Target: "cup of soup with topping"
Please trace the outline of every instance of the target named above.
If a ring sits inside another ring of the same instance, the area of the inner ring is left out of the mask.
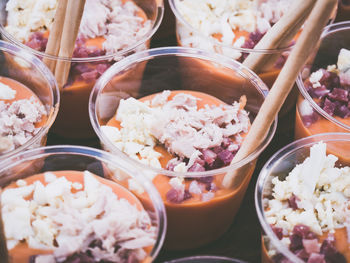
[[[300,93],[297,103],[296,110],[295,133],[295,138],[300,138],[309,136],[315,134],[327,132],[350,132],[350,53],[350,22],[344,22],[331,25],[325,28],[318,49],[311,56],[298,78],[297,82]],[[343,152],[343,156],[348,156],[350,149],[342,147],[338,150]]]
[[[350,1],[348,0],[339,0],[338,2],[338,6],[337,13],[335,21],[337,22],[350,20]]]
[[[47,55],[45,49],[59,0],[38,0],[23,1],[10,0],[2,2],[2,25],[0,29],[3,38],[15,44],[28,49],[38,57],[47,61],[70,61],[71,65],[67,83],[61,85],[61,110],[53,127],[55,133],[66,138],[83,139],[95,136],[90,124],[88,114],[88,103],[89,95],[95,82],[103,72],[115,62],[132,53],[149,48],[150,39],[157,29],[162,19],[163,13],[163,0],[155,0],[140,1],[136,0],[87,0],[85,5],[72,59]],[[134,74],[142,74],[142,69]]]
[[[291,49],[298,37],[299,32],[289,44],[278,49],[255,49],[254,47],[266,33],[291,7],[294,1],[282,0],[256,1],[257,0],[218,0],[212,1],[174,0],[169,0],[170,5],[176,17],[176,27],[177,41],[180,46],[198,48],[221,54],[238,61],[242,63],[249,54],[268,54],[276,59],[273,62],[267,63],[257,72],[259,77],[271,88],[286,60],[289,54]],[[282,109],[280,115],[287,113],[294,107],[297,93],[296,87],[292,91]]]
[[[277,152],[265,165],[261,171],[257,182],[255,194],[255,203],[260,223],[262,227],[262,262],[314,262],[318,263],[325,262],[350,262],[349,230],[350,170],[349,151],[345,157],[343,152],[336,151],[340,144],[350,148],[350,133],[325,133],[315,135],[295,141]]]
[[[208,243],[220,237],[230,226],[238,210],[254,170],[257,157],[270,141],[276,128],[276,121],[266,133],[266,137],[246,159],[236,163],[231,163],[260,107],[268,90],[264,83],[252,72],[237,62],[214,53],[181,47],[168,47],[148,50],[128,57],[112,66],[97,82],[90,97],[90,116],[92,124],[101,141],[102,147],[118,156],[122,156],[128,160],[132,166],[136,166],[147,174],[160,193],[167,211],[168,227],[165,248],[175,250],[195,248]],[[136,67],[146,64],[140,88],[135,88],[138,84],[133,79],[123,78]],[[198,64],[207,64],[211,67],[192,67],[187,61],[193,61]],[[219,78],[217,72],[213,72],[209,68],[217,68],[222,73]],[[139,195],[137,188],[134,194]]]
[[[45,145],[48,131],[55,119],[58,111],[60,94],[54,77],[52,74],[40,60],[28,52],[20,48],[6,42],[0,41],[0,138],[0,160],[5,159],[12,155],[25,149],[37,147]]]
[[[129,164],[120,159],[105,152],[92,148],[73,146],[51,146],[26,151],[0,162],[1,211],[8,253],[10,262],[22,263],[35,262],[151,262],[155,259],[162,245],[166,229],[166,221],[164,205],[157,191],[138,170],[132,169]],[[130,191],[129,186],[118,180],[120,177],[143,189],[142,200]],[[114,177],[113,181],[107,179]]]

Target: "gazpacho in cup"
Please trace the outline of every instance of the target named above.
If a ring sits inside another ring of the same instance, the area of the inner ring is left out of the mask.
[[[295,135],[297,139],[315,134],[327,132],[350,132],[350,34],[350,22],[344,22],[331,25],[325,28],[319,47],[311,57],[309,61],[298,78],[297,82],[300,92],[296,108]],[[350,148],[339,147],[338,151],[344,151],[343,156],[349,156]]]
[[[277,55],[278,59],[273,63],[268,63],[258,72],[258,76],[271,88],[286,60],[298,36],[287,46],[276,49],[254,49],[255,46],[266,33],[289,9],[293,1],[283,0],[270,0],[266,1],[248,0],[218,0],[212,1],[174,0],[168,0],[176,18],[176,31],[178,44],[181,46],[197,48],[221,54],[241,62],[250,54],[264,54]],[[287,113],[294,107],[297,93],[295,88],[291,92],[280,113],[281,116]]]
[[[255,203],[259,219],[263,229],[262,244],[262,262],[322,262],[333,263],[350,262],[349,237],[349,194],[350,162],[340,153],[334,150],[337,145],[341,144],[348,148],[350,144],[350,134],[344,133],[326,133],[303,138],[288,145],[279,151],[265,164],[258,178],[255,195]]]
[[[9,156],[25,149],[42,146],[46,144],[46,139],[48,131],[54,121],[58,111],[59,103],[59,93],[55,79],[51,73],[39,59],[24,50],[6,42],[0,41],[0,63],[1,67],[0,72],[0,160],[8,158]]]
[[[195,248],[215,240],[228,229],[238,210],[254,170],[257,157],[271,139],[275,131],[276,123],[270,128],[262,144],[257,146],[254,152],[239,163],[231,163],[260,107],[268,90],[261,80],[248,69],[237,62],[219,55],[189,48],[179,48],[173,47],[153,49],[135,54],[117,63],[104,73],[96,84],[90,98],[90,117],[94,128],[101,141],[103,148],[129,161],[131,165],[145,172],[159,191],[165,204],[168,220],[168,225],[165,248],[175,250]],[[147,63],[140,89],[135,91],[132,80],[125,81],[119,77],[131,70],[140,63]],[[192,68],[184,68],[188,60],[203,63],[219,68],[229,76],[223,75],[220,79],[215,72],[206,71],[204,67]],[[233,186],[225,184],[231,172],[243,167],[246,174]],[[189,85],[192,76],[187,72],[194,72],[197,76],[202,75],[201,81],[194,81]],[[142,195],[143,189],[135,187],[135,195]]]
[[[164,207],[157,191],[139,172],[129,168],[128,164],[105,152],[86,147],[64,146],[56,146],[40,148],[18,154],[0,163],[0,184],[2,188],[1,199],[1,211],[9,258],[15,263],[40,262],[136,262],[148,263],[153,261],[160,249],[164,238],[166,224]],[[144,188],[144,200],[139,199],[127,188],[117,182],[106,179],[115,173],[120,174]],[[29,165],[37,169],[29,169]]]
[[[157,29],[163,16],[163,0],[142,1],[124,0],[87,0],[85,6],[83,15],[72,59],[51,56],[44,53],[59,0],[33,0],[23,1],[9,0],[4,2],[4,20],[0,29],[3,37],[15,44],[26,48],[39,57],[49,60],[62,60],[71,62],[69,77],[61,92],[62,100],[60,112],[53,128],[55,133],[64,137],[80,139],[92,137],[94,134],[90,124],[87,110],[89,95],[96,80],[111,64],[136,51],[148,49],[151,37]],[[137,73],[142,74],[142,71]]]

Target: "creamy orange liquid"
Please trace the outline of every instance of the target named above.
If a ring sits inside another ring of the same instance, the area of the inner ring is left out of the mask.
[[[165,247],[172,250],[178,250],[194,248],[210,242],[221,236],[227,229],[232,222],[239,208],[250,179],[255,167],[255,161],[253,161],[247,171],[247,173],[240,186],[235,189],[227,189],[223,188],[216,190],[214,198],[206,202],[201,201],[201,195],[193,195],[193,197],[178,204],[167,201],[166,194],[172,188],[169,183],[170,177],[159,174],[152,180],[160,194],[165,204],[167,212],[168,226]],[[196,102],[199,109],[206,105],[221,105],[225,103],[220,100],[207,94],[200,92],[184,90],[172,91],[168,99],[172,99],[177,94],[182,92],[201,99]],[[167,152],[163,146],[158,145],[155,149],[163,155],[160,159],[162,167],[166,167],[167,162],[175,156]],[[219,174],[214,177],[214,184],[221,186],[222,179],[226,174]],[[120,128],[120,123],[113,116],[107,124],[108,125]],[[140,101],[151,100],[156,94],[141,98]],[[189,179],[184,181],[187,189],[192,180]]]
[[[9,255],[12,261],[10,262],[23,263],[28,263],[30,256],[34,255],[45,254],[50,254],[53,252],[49,250],[41,250],[29,248],[26,243],[20,243],[14,248],[9,251]],[[129,191],[120,185],[109,180],[102,178],[98,176],[94,175],[97,180],[102,183],[110,187],[113,191],[119,198],[123,198],[127,200],[131,205],[135,205],[140,210],[144,209],[142,205],[138,199]],[[77,182],[82,184],[84,190],[84,184],[83,186],[84,178],[84,173],[80,171],[67,170],[65,171],[58,171],[52,172],[58,177],[66,177],[66,179],[72,182]],[[24,179],[27,183],[27,185],[33,184],[36,181],[40,181],[44,185],[48,185],[45,181],[45,177],[43,173],[37,174]],[[16,188],[16,183],[12,183],[4,189],[12,188]],[[152,246],[144,249],[149,253],[152,249]],[[142,263],[150,262],[148,257]],[[73,194],[76,190],[72,189]]]

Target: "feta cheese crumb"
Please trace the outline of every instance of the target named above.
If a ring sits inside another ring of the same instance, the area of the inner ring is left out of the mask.
[[[322,79],[323,75],[323,73],[321,69],[316,71],[311,74],[309,79],[313,86],[313,88],[321,87],[321,85],[319,81]]]

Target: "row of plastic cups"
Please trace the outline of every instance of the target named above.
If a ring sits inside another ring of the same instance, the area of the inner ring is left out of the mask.
[[[18,154],[0,162],[0,183],[3,192],[2,201],[2,216],[6,234],[13,234],[14,228],[10,231],[6,230],[12,224],[18,225],[21,220],[17,221],[7,215],[8,209],[17,210],[16,204],[22,206],[15,199],[9,199],[11,194],[7,191],[16,186],[23,189],[17,192],[24,197],[32,194],[28,191],[31,184],[35,184],[35,189],[39,189],[37,180],[47,186],[47,192],[50,185],[54,185],[55,181],[52,177],[53,173],[59,178],[63,176],[72,183],[82,184],[85,189],[89,188],[87,181],[83,177],[87,171],[99,177],[98,181],[110,187],[115,194],[133,204],[139,209],[146,212],[149,219],[147,228],[153,228],[153,243],[148,250],[147,262],[151,262],[157,255],[163,243],[167,228],[166,213],[162,198],[155,187],[137,166],[132,166],[129,161],[122,157],[118,157],[103,151],[85,147],[69,146],[53,146],[29,150]],[[263,229],[262,244],[262,262],[284,262],[283,259],[288,259],[292,262],[303,262],[299,257],[304,254],[295,255],[295,251],[303,250],[303,243],[297,243],[297,250],[290,245],[286,244],[285,239],[295,240],[283,232],[277,231],[279,227],[273,226],[268,218],[272,209],[276,212],[275,208],[269,206],[277,193],[273,186],[277,184],[276,179],[281,182],[291,175],[291,171],[311,157],[309,152],[310,148],[322,142],[327,145],[327,153],[332,154],[340,159],[335,166],[344,170],[350,163],[349,156],[340,156],[335,149],[341,145],[348,146],[350,142],[350,134],[342,133],[329,133],[316,135],[296,141],[277,152],[265,165],[260,173],[256,187],[255,198],[258,216]],[[195,257],[173,262],[241,262],[231,259],[216,257]],[[40,205],[50,206],[51,198],[62,199],[63,193],[59,189],[62,185],[62,179],[60,184],[55,184],[56,191],[47,193]],[[19,261],[24,259],[25,255],[30,255],[30,250],[26,253],[15,253],[20,248],[16,246],[9,249],[10,256]],[[135,191],[125,183],[125,179],[133,180],[133,184],[139,184],[144,190],[142,195],[130,193]],[[341,252],[346,254],[346,248],[340,241],[332,239],[330,244]],[[316,235],[311,235],[308,228],[304,227],[302,231],[308,231],[307,234],[312,237],[306,240],[315,240]],[[291,210],[289,206],[283,206],[278,211]],[[305,179],[312,176],[308,173],[300,175]],[[38,200],[39,193],[33,193],[33,199]],[[80,224],[85,223],[80,214],[78,215]],[[333,252],[329,252],[324,248],[323,256]],[[39,256],[42,251],[35,250],[35,255]],[[26,234],[20,239],[28,241]],[[74,185],[76,191],[82,189]],[[323,170],[326,162],[319,168]],[[302,188],[299,184],[294,190]],[[92,198],[87,189],[88,198]],[[15,202],[9,207],[11,200]],[[299,236],[304,234],[301,232],[297,232]],[[320,243],[325,240],[318,238]],[[111,226],[105,226],[111,231]],[[323,249],[320,244],[318,250]],[[21,247],[22,251],[28,247]],[[97,219],[102,220],[103,215]],[[44,199],[48,200],[46,205]],[[64,200],[68,200],[65,195]],[[337,234],[336,238],[341,235]]]
[[[90,112],[95,130],[101,138],[104,148],[116,154],[118,159],[127,159],[128,167],[135,167],[147,175],[153,174],[161,176],[165,175],[173,178],[184,176],[189,181],[202,181],[207,184],[206,180],[215,181],[217,188],[221,188],[223,177],[242,167],[247,168],[247,172],[233,188],[224,189],[211,200],[195,200],[180,204],[168,202],[165,193],[160,185],[155,184],[166,207],[170,225],[167,230],[167,238],[166,247],[173,249],[186,249],[200,246],[216,239],[228,229],[240,205],[254,169],[257,157],[266,146],[273,136],[277,123],[272,126],[265,141],[248,157],[240,162],[233,165],[205,172],[178,173],[162,169],[154,169],[141,165],[136,161],[128,158],[106,139],[99,126],[113,117],[121,98],[132,97],[139,98],[165,90],[175,91],[181,89],[188,92],[204,92],[219,99],[224,103],[229,104],[245,95],[247,99],[246,109],[250,111],[250,117],[252,121],[264,99],[268,89],[256,75],[239,63],[226,58],[198,50],[181,48],[163,48],[138,53],[126,58],[113,66],[101,77],[91,95]],[[38,145],[33,144],[29,147],[19,148],[10,154],[21,152],[14,156],[6,155],[1,165],[3,182],[2,187],[7,187],[19,179],[36,175],[49,171],[55,172],[63,170],[70,171],[94,169],[90,171],[103,177],[111,174],[109,165],[104,165],[105,160],[100,161],[100,170],[93,170],[97,167],[79,161],[79,155],[98,155],[98,159],[105,154],[91,149],[68,147],[41,148],[22,153],[23,148],[30,148]],[[122,180],[122,185],[129,187],[140,200],[147,199],[144,195],[147,189],[142,186],[144,182],[138,183],[125,176],[121,176],[114,180]],[[55,94],[45,82],[45,94],[50,98],[54,97],[58,100],[59,94],[56,83],[52,75],[37,58],[29,55],[44,71],[42,78],[48,77],[53,83]],[[22,65],[26,65],[23,61],[28,61],[28,52],[15,47],[23,57],[17,55],[9,62],[20,61]],[[147,64],[147,69],[143,71],[142,82],[128,77],[141,66],[143,69]],[[58,102],[54,105],[54,114],[48,123],[48,128],[42,129],[45,136],[57,113],[58,107]],[[38,87],[30,84],[22,78],[18,79],[11,74],[10,77],[24,83],[30,87]],[[15,72],[19,75],[27,71],[17,68]],[[41,138],[39,135],[27,143],[32,143]],[[211,71],[212,66],[221,69],[218,71]],[[30,79],[34,79],[35,74],[31,71]],[[215,189],[210,189],[207,193],[212,193]],[[39,93],[38,97],[46,102]],[[4,43],[4,47],[12,45]],[[41,139],[41,145],[46,144]],[[138,191],[141,185],[142,193]],[[158,251],[159,247],[153,250]],[[165,233],[164,228],[161,232]]]
[[[64,137],[79,139],[90,138],[94,136],[88,117],[86,109],[88,105],[88,97],[97,77],[108,67],[113,63],[130,54],[149,47],[149,40],[158,28],[163,16],[163,1],[152,1],[152,3],[138,3],[139,7],[152,22],[152,26],[140,41],[112,55],[83,58],[74,58],[68,61],[72,62],[72,67],[68,82],[63,89],[61,93],[62,98],[60,111],[53,127],[55,133]],[[175,1],[169,1],[177,20],[177,36],[179,45],[192,46],[209,50],[236,59],[240,61],[249,54],[256,53],[261,53],[280,56],[278,62],[271,67],[264,69],[259,73],[259,77],[270,87],[271,87],[279,72],[291,48],[287,47],[282,49],[258,50],[251,48],[239,48],[224,45],[213,38],[205,37],[185,21],[177,8]],[[68,59],[46,55],[45,53],[32,49],[15,39],[4,27],[6,21],[2,21],[1,31],[3,38],[30,51],[41,59],[60,61],[65,61]],[[141,79],[144,68],[140,65],[138,69],[132,72],[132,75],[123,77],[135,79],[136,82]],[[292,92],[282,112],[287,112],[294,106],[296,95]],[[193,38],[197,38],[197,42],[204,45],[195,46],[184,39],[190,35]],[[6,0],[1,7],[5,8]],[[87,80],[81,77],[87,75]],[[187,44],[182,43],[182,38]],[[236,57],[237,53],[240,56]],[[1,11],[5,14],[4,10]]]
[[[42,46],[46,47],[48,29],[42,34],[42,29],[36,33],[41,34],[37,36],[32,32],[31,38],[33,39],[23,43],[7,30],[7,17],[14,4],[7,7],[8,0],[1,1],[0,10],[2,16],[0,30],[3,39],[12,43],[28,51],[42,60],[45,59],[48,63],[69,61],[71,65],[67,83],[63,85],[61,92],[61,101],[60,110],[52,129],[54,133],[64,138],[83,139],[93,138],[95,134],[92,129],[89,120],[88,112],[87,112],[89,96],[97,78],[109,67],[115,62],[120,60],[125,57],[138,51],[148,49],[150,45],[151,38],[157,30],[163,18],[164,8],[163,0],[137,1],[130,1],[137,7],[129,6],[128,12],[133,9],[137,9],[136,15],[150,22],[150,26],[142,36],[135,37],[137,32],[133,32],[134,39],[116,51],[115,50],[110,54],[103,55],[102,43],[99,43],[99,39],[91,39],[95,41],[77,40],[75,51],[72,60],[61,56],[55,56],[49,55],[42,51]],[[34,9],[32,14],[22,14],[20,8],[18,8],[18,14],[12,14],[12,20],[16,21],[21,15],[25,16],[25,23],[36,20],[35,15],[40,16],[41,20],[36,23],[40,25],[43,20],[49,20],[44,16],[35,12],[44,12],[48,13],[52,12],[51,7],[57,5],[52,1],[51,6],[46,7],[42,4],[37,7],[40,11]],[[18,28],[15,32],[26,31],[23,28],[23,22],[19,20],[17,27],[22,26],[22,28]],[[136,72],[132,77],[139,79],[142,75],[142,70],[141,68],[137,77]],[[97,8],[91,3],[85,5],[91,8]],[[100,11],[106,9],[106,6],[98,7]],[[127,1],[123,1],[123,5],[127,6]],[[138,29],[141,33],[146,30]],[[116,13],[118,8],[113,7]]]
[[[91,127],[86,109],[88,106],[88,97],[95,82],[102,72],[116,61],[137,51],[143,50],[148,48],[151,37],[155,33],[161,22],[163,15],[163,1],[152,0],[152,1],[143,2],[137,1],[137,5],[152,23],[152,25],[148,32],[137,42],[123,49],[119,52],[106,56],[96,56],[85,58],[74,58],[69,60],[72,64],[68,82],[64,87],[61,93],[62,100],[59,113],[53,127],[53,132],[64,137],[78,139],[90,138],[95,135]],[[281,68],[291,48],[292,47],[288,47],[276,50],[256,50],[251,47],[243,48],[237,48],[230,46],[226,46],[212,38],[204,37],[194,29],[185,21],[178,10],[174,1],[169,1],[177,20],[177,35],[179,45],[190,46],[182,42],[184,37],[181,35],[187,36],[185,32],[189,31],[192,36],[198,38],[199,43],[203,43],[204,46],[191,46],[208,50],[214,52],[236,59],[240,61],[249,54],[254,53],[276,54],[280,56],[277,64],[265,69],[259,73],[259,77],[270,87],[271,87]],[[2,25],[0,29],[3,38],[17,45],[30,51],[41,59],[57,61],[66,61],[67,59],[59,57],[49,56],[42,52],[33,49],[23,44],[6,30],[6,15],[5,8],[7,1],[3,1],[1,6],[3,15]],[[133,71],[131,76],[124,76],[137,80],[141,80],[143,69],[140,64],[138,70]],[[296,94],[292,93],[283,111],[287,112],[294,106]],[[234,56],[238,54],[240,58]]]
[[[188,49],[174,49],[161,49],[154,51],[149,51],[135,55],[124,60],[109,70],[96,86],[95,93],[92,94],[92,100],[90,112],[98,130],[100,124],[113,117],[116,107],[111,109],[105,105],[116,105],[121,98],[132,96],[138,98],[164,90],[164,84],[169,90],[178,89],[184,89],[179,87],[180,82],[186,87],[191,87],[193,91],[203,91],[211,95],[214,95],[225,102],[230,103],[229,99],[233,99],[237,100],[242,94],[248,96],[248,102],[247,108],[253,113],[257,113],[257,105],[253,104],[249,104],[250,101],[261,103],[266,92],[266,88],[256,76],[238,63],[233,62],[219,56],[209,55],[204,52],[196,51]],[[145,72],[142,85],[140,87],[140,81],[131,81],[129,77],[125,77],[136,68],[143,64],[149,66],[149,71]],[[220,177],[220,175],[229,171],[237,169],[239,165],[228,168],[207,173],[189,173],[189,178],[198,177]],[[238,207],[243,196],[246,187],[243,181],[239,188],[233,196],[229,194],[227,200],[230,200],[232,206]],[[229,218],[226,223],[221,225],[223,230],[227,228],[232,220],[237,208],[225,218]],[[219,233],[214,234],[210,233],[207,238],[200,242],[206,243],[218,237]],[[152,172],[171,176],[178,175],[178,174],[165,171],[153,170]],[[197,205],[205,215],[209,206],[205,207],[201,202]],[[101,139],[108,150],[117,149],[105,142],[102,134]],[[256,158],[258,153],[249,157],[246,162],[252,161]],[[208,228],[208,225],[203,225],[193,230],[197,232],[204,227]],[[175,208],[172,218],[178,217],[178,212]],[[265,144],[258,147],[257,152],[261,151],[266,146]],[[220,84],[220,89],[213,89],[212,86]],[[210,70],[214,67],[221,69],[215,72]],[[98,97],[102,98],[100,106],[97,101]],[[222,203],[221,211],[225,208],[227,204]],[[154,81],[158,81],[159,85],[154,85]],[[231,86],[235,84],[235,90],[233,91]],[[243,162],[239,164],[244,166],[248,164]],[[223,65],[218,67],[218,61]],[[271,137],[273,133],[273,127],[270,133]],[[244,177],[249,178],[251,173]],[[97,98],[94,104],[94,96]],[[266,144],[267,144],[270,138],[267,138]],[[193,246],[201,245],[194,243]],[[137,61],[135,66],[134,59]],[[194,239],[198,236],[192,236]],[[151,80],[153,85],[150,86]],[[180,69],[177,65],[181,65]],[[175,248],[179,244],[175,244]],[[156,72],[155,76],[152,74]]]

